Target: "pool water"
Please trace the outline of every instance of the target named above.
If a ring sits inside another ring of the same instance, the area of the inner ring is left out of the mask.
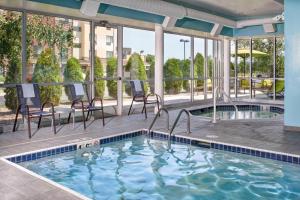
[[[124,199],[139,199],[194,200],[220,200],[228,199],[232,200],[275,199],[300,199],[300,167],[296,165],[239,154],[175,143],[168,149],[168,142],[150,139],[144,136],[140,136],[131,139],[107,144],[101,146],[70,152],[29,162],[20,163],[28,169],[76,191],[92,199],[107,199],[111,200]]]
[[[216,113],[217,117],[223,120],[245,119],[272,119],[281,117],[282,115],[280,114],[268,111],[258,111],[246,110],[244,111],[237,111],[239,112],[231,111],[217,111]],[[212,112],[208,111],[210,112],[205,112],[197,114],[198,116],[209,117],[213,117],[213,112]]]

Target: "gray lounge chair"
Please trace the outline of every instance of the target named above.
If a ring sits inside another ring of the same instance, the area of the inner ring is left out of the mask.
[[[54,134],[56,134],[55,117],[54,110],[54,106],[51,102],[47,102],[41,103],[40,93],[39,86],[38,84],[20,84],[16,85],[18,101],[18,105],[17,109],[14,123],[13,132],[15,132],[17,123],[18,115],[22,114],[23,119],[27,117],[28,129],[28,134],[30,139],[32,136],[31,131],[31,127],[30,122],[32,118],[39,118],[38,125],[38,130],[40,127],[42,117],[52,117],[52,127],[53,125]],[[51,107],[51,112],[47,111],[44,111],[44,107],[49,104]]]
[[[146,105],[149,104],[157,104],[158,110],[160,106],[159,106],[161,98],[159,95],[155,94],[154,93],[155,99],[156,100],[150,100],[148,99],[151,94],[146,95],[144,89],[144,85],[143,81],[139,80],[131,80],[130,83],[132,94],[133,97],[129,110],[128,114],[129,116],[133,105],[133,102],[143,102],[144,106],[143,104],[142,114],[144,111],[145,115],[145,118],[147,118],[147,110]]]
[[[91,100],[90,99],[87,90],[86,92],[82,83],[76,83],[68,85],[72,100],[71,108],[77,110],[75,109],[80,109],[82,112],[84,127],[85,130],[86,128],[86,122],[92,114],[92,112],[97,111],[101,111],[102,113],[102,121],[103,127],[105,124],[104,117],[103,100],[100,98],[96,98],[96,97]],[[100,101],[100,106],[95,106],[95,102],[98,101]],[[71,113],[70,111],[68,118],[68,123],[69,123],[71,115]],[[87,101],[84,101],[84,99],[86,93]],[[87,112],[87,116],[85,118],[85,112]]]

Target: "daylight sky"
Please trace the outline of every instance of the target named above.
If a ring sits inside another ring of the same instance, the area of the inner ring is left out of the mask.
[[[124,28],[123,33],[123,46],[125,47],[132,48],[132,51],[139,53],[142,49],[145,55],[150,54],[154,55],[155,51],[155,34],[153,31],[149,31],[137,29],[129,28]],[[190,40],[190,37],[179,35],[165,33],[164,42],[164,49],[165,47],[164,56],[165,61],[170,58],[174,58],[183,59],[184,57],[184,50],[183,43],[179,39]],[[195,38],[195,54],[198,52],[204,54],[204,39]],[[190,42],[186,43],[186,58],[190,58]],[[208,55],[212,50],[212,44],[210,41],[208,44]]]

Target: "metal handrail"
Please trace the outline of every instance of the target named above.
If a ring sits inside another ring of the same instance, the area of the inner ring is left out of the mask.
[[[157,119],[160,115],[161,111],[164,111],[167,115],[167,120],[166,127],[168,131],[169,129],[169,113],[167,109],[165,108],[160,108],[157,113],[155,117],[150,125],[148,129],[148,133],[150,133],[152,128],[155,123]]]
[[[216,123],[216,104],[217,92],[219,87],[216,87],[214,90],[213,108],[213,118],[212,123]],[[234,106],[236,114],[235,117],[237,117],[238,108],[236,104],[232,101],[231,97],[222,90],[221,89],[221,93],[226,96],[232,105]]]
[[[185,110],[187,109],[182,109],[177,116],[177,117],[173,125],[169,134],[170,137],[177,124],[183,112],[187,114],[188,119],[187,124],[187,133],[189,134],[191,133],[190,126],[190,115],[189,111]]]

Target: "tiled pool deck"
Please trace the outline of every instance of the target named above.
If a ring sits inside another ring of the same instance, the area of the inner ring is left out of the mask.
[[[195,116],[191,116],[191,129],[192,133],[188,135],[185,133],[186,125],[184,117],[180,122],[175,130],[175,135],[180,135],[203,140],[231,144],[272,151],[281,152],[289,154],[300,155],[300,133],[290,132],[283,131],[283,122],[280,120],[263,120],[241,121],[219,121],[216,125]],[[147,120],[144,119],[144,115],[136,114],[135,115],[106,118],[106,127],[102,127],[99,119],[90,124],[84,132],[82,123],[77,123],[74,130],[71,124],[59,127],[59,132],[55,136],[50,128],[43,128],[39,130],[33,138],[29,140],[26,131],[20,131],[13,133],[5,133],[0,135],[0,156],[6,156],[62,145],[70,144],[85,140],[100,138],[122,133],[148,128],[155,115],[150,114]],[[80,199],[80,198],[64,190],[46,182],[19,169],[12,166],[4,161],[0,161],[0,195],[1,199],[65,199]],[[154,131],[168,132],[165,128],[165,117],[161,115],[161,118],[154,127]],[[175,118],[179,110],[170,111],[170,124],[172,125]]]

